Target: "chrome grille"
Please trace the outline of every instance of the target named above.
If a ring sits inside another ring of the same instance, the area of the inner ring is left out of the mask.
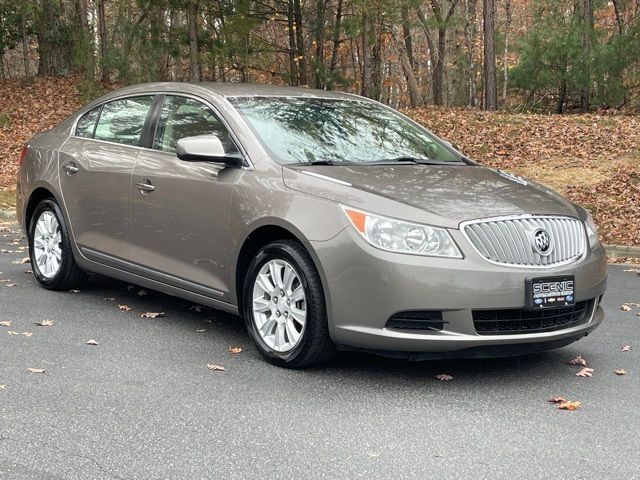
[[[537,268],[552,267],[572,262],[583,256],[586,248],[586,234],[582,222],[575,218],[569,217],[543,216],[499,218],[466,222],[462,223],[462,231],[470,242],[483,257],[491,262],[499,264]],[[542,230],[550,237],[551,246],[548,252],[541,252],[535,247],[536,242],[534,236]]]

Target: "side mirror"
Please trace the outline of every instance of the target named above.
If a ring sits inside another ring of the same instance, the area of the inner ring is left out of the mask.
[[[226,154],[221,141],[216,135],[209,134],[182,138],[177,141],[176,154],[180,160],[197,162],[200,161],[205,161],[217,163],[221,163],[227,166],[238,167],[243,165],[243,159],[241,155],[237,154]]]

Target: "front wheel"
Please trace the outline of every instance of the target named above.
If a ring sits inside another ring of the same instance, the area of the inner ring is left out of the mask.
[[[335,348],[329,336],[324,293],[318,272],[309,254],[299,243],[287,239],[268,244],[258,252],[249,266],[244,286],[244,314],[248,332],[261,355],[271,363],[288,368],[300,368],[327,362],[335,353]]]
[[[56,202],[49,198],[40,202],[35,208],[28,231],[29,245],[29,251],[33,274],[39,283],[44,287],[51,290],[63,290],[72,288],[79,285],[87,277],[76,264],[73,254],[68,231],[61,211]]]

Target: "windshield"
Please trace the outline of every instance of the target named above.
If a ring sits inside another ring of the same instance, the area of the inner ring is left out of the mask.
[[[233,97],[229,100],[249,124],[263,145],[280,164],[319,162],[336,163],[357,163],[361,164],[418,160],[426,162],[460,162],[460,157],[445,146],[429,132],[386,107],[368,101],[295,97]]]

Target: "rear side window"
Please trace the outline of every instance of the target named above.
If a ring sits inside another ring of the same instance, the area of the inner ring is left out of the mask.
[[[238,150],[231,138],[229,133],[223,123],[210,108],[198,101],[188,97],[172,96],[167,96],[164,101],[154,138],[154,149],[175,153],[177,141],[182,138],[210,134],[216,135],[221,141],[226,153],[237,153]]]
[[[144,124],[150,108],[153,102],[153,96],[142,96],[117,100],[104,104],[100,114],[94,136],[95,139],[113,142],[128,145],[137,146],[141,136]]]
[[[76,136],[88,138],[92,138],[97,120],[100,112],[100,106],[84,114],[78,121],[76,129]]]

